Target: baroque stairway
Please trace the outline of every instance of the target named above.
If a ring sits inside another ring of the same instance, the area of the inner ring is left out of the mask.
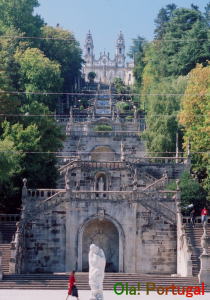
[[[185,286],[199,286],[199,283],[197,277],[172,277],[169,275],[151,275],[141,274],[119,273],[106,273],[104,281],[104,290],[113,290],[114,284],[118,282],[127,283],[131,286],[137,287],[137,283],[141,283],[141,290],[145,290],[146,283],[151,282],[156,284],[156,286],[161,286],[165,287],[173,284],[180,287]],[[0,281],[0,289],[31,289],[66,290],[68,287],[68,280],[69,276],[66,274],[22,274],[20,275],[5,275],[3,281]],[[79,290],[90,290],[88,283],[88,273],[76,273],[76,278],[77,286]],[[206,287],[204,290],[210,292],[210,287]]]

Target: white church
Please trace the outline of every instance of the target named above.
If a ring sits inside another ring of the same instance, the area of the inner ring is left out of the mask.
[[[94,53],[94,45],[92,35],[89,31],[86,37],[84,51],[84,60],[85,62],[83,70],[84,77],[87,82],[88,80],[88,74],[91,72],[95,72],[96,75],[95,82],[99,82],[109,84],[113,82],[114,78],[121,78],[126,85],[133,85],[134,81],[133,70],[134,66],[134,62],[126,63],[125,46],[125,39],[121,31],[118,37],[116,44],[116,50],[114,59],[111,59],[109,53],[100,53],[100,57],[96,60]]]

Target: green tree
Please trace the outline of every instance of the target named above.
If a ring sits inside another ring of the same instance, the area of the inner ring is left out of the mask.
[[[36,100],[45,104],[52,110],[55,110],[56,106],[57,95],[45,95],[48,93],[58,92],[61,91],[62,83],[63,82],[61,76],[60,66],[57,62],[53,61],[46,57],[42,51],[36,48],[27,48],[25,51],[17,50],[15,56],[15,58],[20,67],[19,73],[21,77],[20,81],[20,85],[24,91],[28,92],[27,97],[29,102]],[[35,95],[32,93],[37,93]],[[44,95],[42,94],[47,93]]]
[[[206,202],[206,198],[207,194],[206,192],[198,182],[193,178],[189,172],[185,171],[181,176],[179,185],[181,193],[181,204],[182,208],[185,213],[190,211],[187,211],[187,206],[191,204],[193,204],[196,211],[199,212],[204,206]],[[172,190],[176,190],[176,184],[175,182],[171,182],[168,186],[167,188]]]
[[[8,182],[15,173],[16,171],[17,173],[20,166],[19,165],[19,159],[18,154],[14,152],[14,144],[12,141],[6,140],[0,140],[0,185],[4,183],[4,182]]]
[[[168,5],[164,8],[161,8],[156,19],[155,20],[155,26],[156,24],[155,33],[155,39],[159,40],[160,38],[161,40],[164,35],[166,30],[166,25],[170,20],[172,16],[174,11],[177,7],[174,3]]]
[[[90,83],[93,83],[96,76],[96,73],[94,72],[89,72],[88,75],[88,79]]]
[[[209,1],[205,8],[205,14],[204,12],[205,19],[209,27],[210,25],[210,3]]]
[[[40,34],[40,29],[43,25],[44,23],[40,16],[36,15],[34,15],[34,9],[39,6],[39,4],[38,0],[0,0],[0,27],[4,26],[8,28],[14,28],[25,34],[27,36],[39,36]]]
[[[128,54],[130,57],[134,59],[134,76],[136,80],[137,85],[139,85],[140,87],[142,80],[142,75],[145,65],[144,57],[145,53],[145,50],[144,50],[147,43],[145,39],[142,37],[139,36],[135,39],[133,39],[133,44],[130,48],[130,50]]]
[[[181,111],[179,117],[180,124],[184,127],[184,147],[186,148],[188,143],[190,142],[191,150],[193,152],[199,152],[193,155],[193,169],[199,181],[204,183],[203,184],[210,193],[210,184],[209,180],[210,176],[209,161],[209,156],[208,152],[210,149],[209,141],[210,131],[209,113],[210,109],[210,66],[203,67],[202,65],[197,65],[196,68],[191,71],[188,76],[188,81],[186,90],[181,102]]]
[[[40,144],[42,151],[48,151],[55,152],[62,148],[62,143],[64,139],[64,135],[61,130],[61,128],[57,123],[54,117],[50,111],[48,107],[43,104],[36,101],[31,102],[33,103],[23,105],[20,110],[20,112],[24,114],[26,116],[21,121],[24,125],[26,127],[32,124],[36,125],[40,133]]]
[[[147,148],[150,152],[154,152],[154,156],[161,156],[161,154],[164,156],[175,156],[172,154],[167,154],[164,152],[175,152],[176,140],[176,134],[178,131],[181,139],[181,133],[178,127],[177,115],[179,111],[180,107],[180,100],[181,96],[179,96],[183,91],[185,86],[185,82],[184,78],[175,79],[171,78],[166,79],[162,79],[162,81],[158,83],[154,84],[150,91],[150,95],[149,95],[144,99],[147,101],[146,106],[147,111],[146,120],[147,127],[144,133],[144,137],[146,141]]]
[[[82,63],[82,57],[81,59],[82,53],[79,44],[76,40],[74,36],[70,31],[62,29],[63,28],[57,27],[55,28],[50,26],[46,26],[42,28],[42,37],[51,39],[41,40],[40,48],[45,54],[49,59],[57,61],[61,67],[61,77],[64,79],[62,88],[64,92],[71,92],[75,85],[75,84],[80,76],[81,65]]]

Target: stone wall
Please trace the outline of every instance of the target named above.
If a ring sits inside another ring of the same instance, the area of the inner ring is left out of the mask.
[[[87,271],[87,254],[88,242],[95,242],[104,249],[107,256],[108,270],[124,272],[157,273],[171,274],[176,272],[176,232],[173,220],[170,225],[163,217],[153,210],[149,209],[142,205],[140,200],[130,201],[130,197],[123,200],[110,201],[106,199],[99,199],[96,201],[74,199],[71,193],[66,192],[65,202],[51,212],[41,212],[37,218],[27,224],[25,240],[25,260],[24,272],[68,272],[73,269],[80,271]],[[109,244],[112,237],[116,236],[116,231],[118,236],[118,242]],[[171,199],[165,205],[171,209],[175,207]],[[91,227],[91,223],[95,225],[95,229]],[[109,269],[113,265],[115,269]],[[101,226],[102,222],[105,226]]]

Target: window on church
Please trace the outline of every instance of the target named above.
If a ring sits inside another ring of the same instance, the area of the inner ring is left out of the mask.
[[[88,48],[88,54],[90,54],[90,48]]]
[[[122,54],[122,48],[119,48],[119,53]]]

